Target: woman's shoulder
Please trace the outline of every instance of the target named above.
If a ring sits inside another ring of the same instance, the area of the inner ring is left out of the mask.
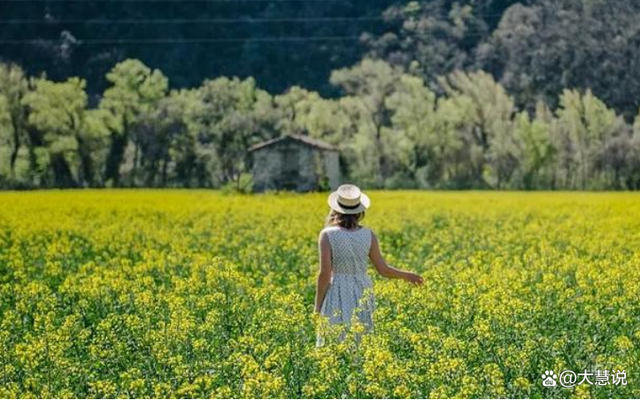
[[[373,232],[369,227],[360,225],[359,228],[355,230],[346,230],[336,225],[332,225],[334,226],[327,226],[323,228],[320,232],[320,234],[334,232],[344,232],[342,231],[349,232],[370,232],[373,236]]]
[[[324,233],[328,233],[340,230],[340,227],[338,226],[325,226],[320,232],[321,236]]]
[[[367,232],[368,236],[373,240],[376,236],[374,232],[371,228],[363,226],[362,229]]]
[[[360,230],[364,231],[369,232],[372,234],[373,234],[373,230],[370,228],[366,226],[361,225],[360,228]]]

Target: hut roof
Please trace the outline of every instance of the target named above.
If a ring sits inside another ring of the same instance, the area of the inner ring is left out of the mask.
[[[288,140],[293,140],[304,144],[310,146],[323,150],[332,151],[337,151],[338,149],[334,146],[320,140],[312,138],[308,136],[295,134],[291,134],[280,137],[272,139],[256,144],[252,146],[247,150],[250,152],[274,145],[283,141]]]

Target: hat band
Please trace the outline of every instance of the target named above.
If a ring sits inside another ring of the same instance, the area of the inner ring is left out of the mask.
[[[356,204],[351,206],[345,205],[338,200],[337,202],[342,208],[347,209],[354,209],[359,207],[360,206],[360,202]]]

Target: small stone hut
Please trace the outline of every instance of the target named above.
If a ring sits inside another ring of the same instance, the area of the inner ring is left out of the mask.
[[[302,135],[291,134],[263,142],[252,146],[249,150],[252,156],[252,167],[254,191],[259,192],[267,190],[284,190],[309,191],[329,188],[333,190],[339,186],[340,176],[339,154],[337,148],[325,142]]]

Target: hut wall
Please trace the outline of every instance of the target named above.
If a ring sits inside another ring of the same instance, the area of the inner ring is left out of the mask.
[[[255,191],[273,190],[277,189],[277,177],[279,176],[282,169],[282,158],[278,149],[274,147],[267,147],[258,150],[253,153],[253,169],[252,171]]]
[[[339,153],[336,151],[328,151],[323,153],[325,175],[328,177],[330,189],[332,190],[337,189],[341,182],[340,172],[339,157]]]
[[[338,153],[334,151],[326,151],[295,141],[288,140],[255,150],[253,154],[253,172],[254,191],[259,192],[267,190],[275,190],[284,189],[300,191],[318,190],[320,177],[324,176],[328,178],[330,187],[334,189],[339,186],[340,176]]]
[[[296,147],[299,151],[299,176],[297,190],[302,191],[308,191],[317,189],[318,183],[318,177],[316,173],[316,156],[319,151],[311,147],[296,143]]]

